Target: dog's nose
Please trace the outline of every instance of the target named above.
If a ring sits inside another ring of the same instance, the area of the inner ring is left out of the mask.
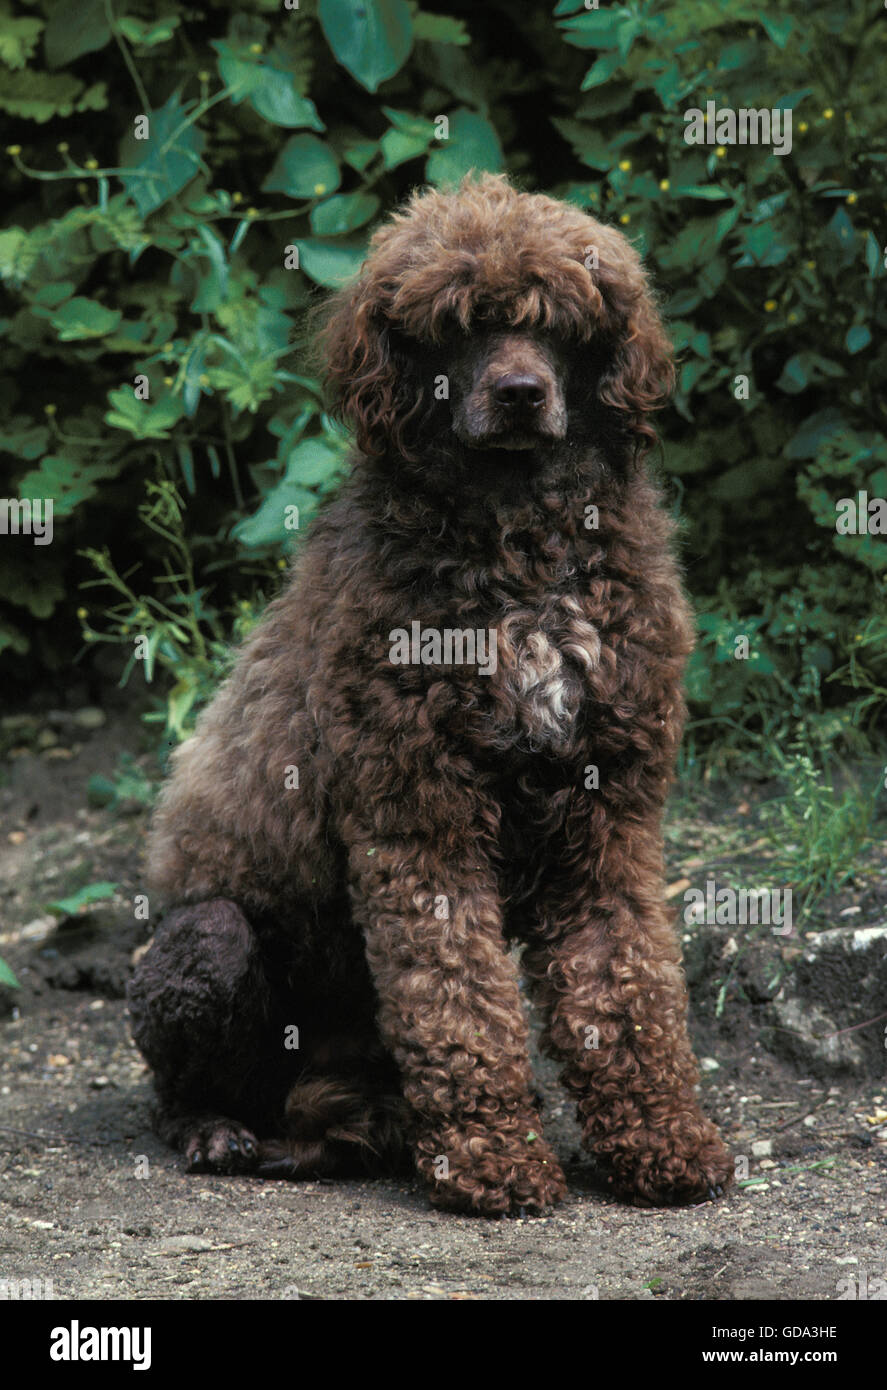
[[[545,400],[545,386],[543,380],[535,374],[512,372],[501,376],[494,386],[493,395],[496,402],[509,409],[526,408],[536,409],[542,406]]]

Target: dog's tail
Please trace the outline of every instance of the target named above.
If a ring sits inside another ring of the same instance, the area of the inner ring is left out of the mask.
[[[407,1170],[410,1161],[409,1110],[404,1097],[368,1087],[361,1090],[337,1078],[316,1078],[300,1081],[290,1089],[285,1106],[284,1135],[260,1142],[259,1176],[298,1179],[373,1173],[389,1173]]]

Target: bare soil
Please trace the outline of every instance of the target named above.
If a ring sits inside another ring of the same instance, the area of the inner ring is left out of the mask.
[[[536,1060],[548,1132],[566,1164],[571,1196],[550,1218],[491,1222],[434,1213],[418,1183],[383,1181],[291,1184],[240,1177],[189,1176],[150,1131],[150,1077],[129,1038],[123,991],[133,952],[145,938],[146,926],[134,918],[145,817],[137,798],[124,798],[113,808],[86,805],[87,778],[113,775],[120,752],[145,746],[133,715],[113,715],[109,724],[85,732],[56,720],[56,742],[38,747],[49,720],[45,713],[6,748],[5,785],[0,782],[0,954],[18,974],[20,990],[0,989],[0,1201],[3,1205],[0,1278],[52,1280],[55,1297],[97,1299],[594,1300],[834,1300],[887,1275],[887,1079],[883,1070],[837,1077],[807,1074],[783,1054],[761,1019],[752,976],[735,969],[723,992],[724,970],[686,931],[694,1041],[703,1065],[703,1102],[739,1158],[739,1182],[721,1202],[677,1210],[638,1210],[614,1202],[580,1153],[576,1128],[548,1061]],[[678,882],[690,863],[696,881],[753,842],[749,788],[736,787],[713,806],[676,804],[668,833],[672,878]],[[822,914],[822,925],[835,925],[848,905],[860,907],[855,922],[884,921],[883,860],[879,857]],[[60,919],[46,905],[100,879],[118,885],[108,902]],[[791,948],[774,941],[769,949],[778,970],[791,969]]]

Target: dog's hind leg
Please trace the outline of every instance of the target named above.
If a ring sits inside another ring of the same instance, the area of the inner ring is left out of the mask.
[[[184,1153],[189,1168],[244,1171],[257,1166],[260,1146],[249,1124],[262,1116],[262,1059],[268,1056],[271,996],[255,932],[238,906],[222,898],[176,908],[165,918],[134,973],[128,992],[134,1039],[154,1071],[159,1104],[157,1127],[160,1137]]]

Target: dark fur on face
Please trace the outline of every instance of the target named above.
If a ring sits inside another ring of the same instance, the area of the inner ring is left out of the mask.
[[[732,1160],[698,1103],[678,945],[664,900],[661,816],[684,717],[681,680],[693,626],[670,547],[673,527],[642,461],[671,375],[668,346],[637,254],[623,236],[572,207],[487,176],[454,192],[421,194],[376,233],[359,280],[332,300],[324,341],[332,399],[358,439],[350,476],[302,541],[289,583],[245,642],[233,671],[178,752],[155,818],[149,853],[153,890],[171,906],[129,990],[134,1036],[156,1072],[161,1134],[184,1151],[188,1166],[296,1178],[353,1171],[393,1172],[409,1154],[437,1206],[483,1215],[544,1211],[565,1195],[565,1175],[542,1134],[512,943],[524,944],[521,966],[543,1021],[542,1041],[576,1102],[585,1145],[608,1172],[612,1191],[640,1204],[703,1201],[731,1179]],[[494,639],[496,661],[392,660],[392,637],[418,628]]]

